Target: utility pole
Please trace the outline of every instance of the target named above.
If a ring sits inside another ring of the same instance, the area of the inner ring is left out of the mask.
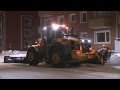
[[[118,14],[116,10],[116,39],[118,39]]]
[[[6,21],[5,18],[6,20],[5,15],[5,11],[2,11],[2,49],[5,50],[6,50],[6,28],[5,23],[6,25]]]

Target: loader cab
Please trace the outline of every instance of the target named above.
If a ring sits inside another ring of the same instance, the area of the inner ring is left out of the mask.
[[[43,28],[42,33],[42,39],[46,40],[48,45],[49,44],[51,43],[53,39],[59,38],[63,38],[63,37],[66,32],[66,27],[65,26],[63,27],[62,25],[52,24],[51,26],[45,27]]]

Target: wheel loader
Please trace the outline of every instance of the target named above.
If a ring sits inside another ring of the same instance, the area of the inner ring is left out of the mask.
[[[48,27],[44,27],[43,31],[42,29],[41,39],[38,39],[38,41],[36,41],[34,45],[30,46],[27,52],[26,58],[25,61],[27,63],[30,65],[36,65],[40,63],[41,62],[46,62],[46,63],[51,65],[55,67],[63,67],[67,65],[67,64],[74,65],[79,65],[80,63],[92,61],[96,61],[100,64],[104,64],[105,59],[102,54],[104,53],[99,50],[101,49],[95,50],[93,50],[91,44],[91,40],[89,39],[84,38],[80,38],[75,34],[73,33],[73,29],[71,28],[69,28],[64,25],[52,24],[52,25]],[[103,50],[106,52],[107,52],[107,50]]]

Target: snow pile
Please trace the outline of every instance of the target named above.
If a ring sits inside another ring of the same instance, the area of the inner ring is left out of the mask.
[[[116,63],[116,64],[120,63],[120,53],[112,53],[112,55],[111,55],[109,63]]]
[[[7,51],[2,51],[2,53],[0,55],[9,55],[7,56],[11,55],[22,54],[26,54],[28,52],[26,51],[21,51],[17,50],[11,51],[13,50],[9,50]]]
[[[8,55],[8,56],[12,54],[12,50],[8,50],[10,51],[2,51],[1,55]]]
[[[20,51],[14,50],[10,56],[11,57],[26,57],[27,52],[25,51]]]
[[[26,57],[27,51],[23,51],[15,50],[11,51],[13,50],[9,50],[7,51],[2,51],[2,53],[0,53],[0,62],[3,62],[4,60],[4,56],[17,57]]]
[[[15,50],[11,53],[10,57],[26,57],[27,51],[21,51]]]

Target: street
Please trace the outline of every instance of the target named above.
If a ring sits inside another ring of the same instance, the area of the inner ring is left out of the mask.
[[[120,79],[120,65],[115,64],[111,64],[107,63],[105,65],[91,64],[82,64],[79,66],[67,66],[64,68],[54,68],[51,66],[44,63],[41,63],[37,66],[30,66],[26,64],[18,63],[2,63],[1,61],[0,66],[0,79]]]

